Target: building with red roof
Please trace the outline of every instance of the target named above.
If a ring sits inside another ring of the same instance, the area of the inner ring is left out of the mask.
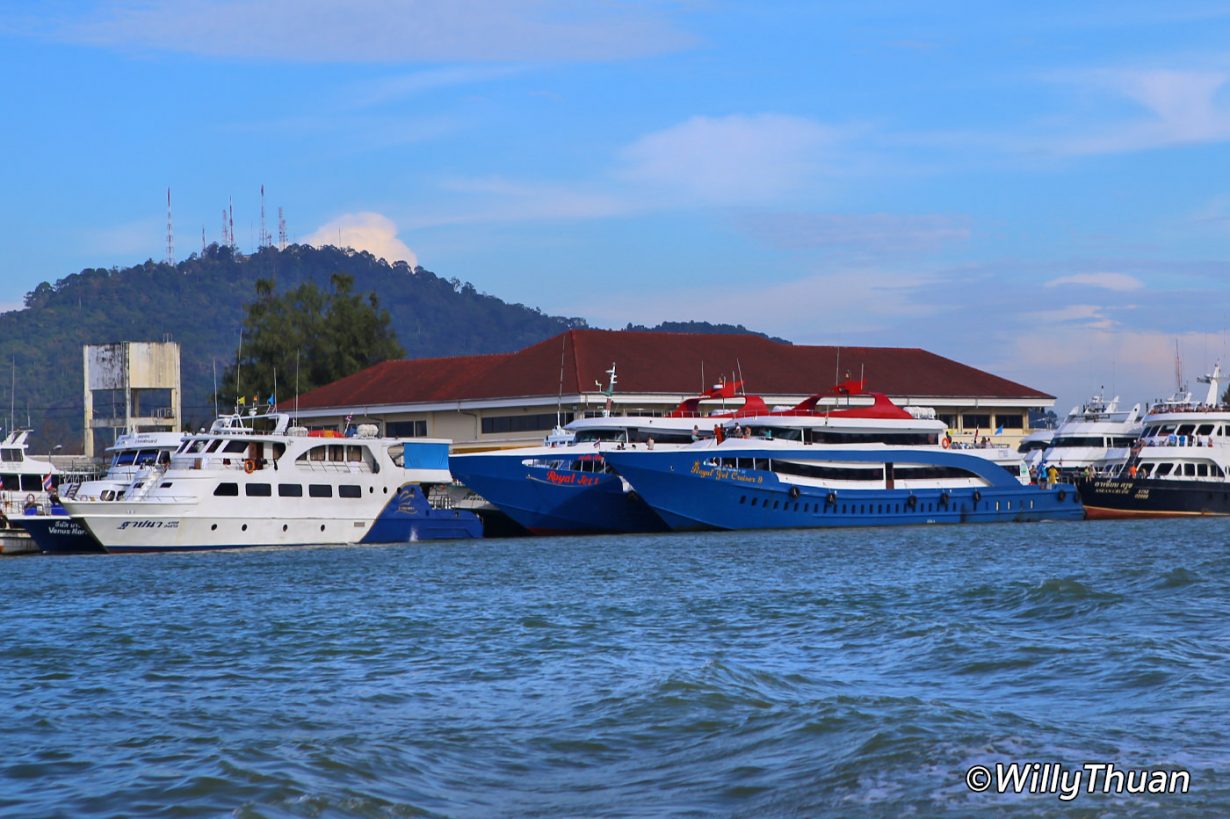
[[[1052,407],[1051,395],[918,348],[848,347],[792,345],[748,334],[702,334],[574,329],[513,353],[386,361],[299,396],[291,410],[307,423],[334,423],[351,416],[354,423],[378,423],[389,435],[447,437],[463,450],[535,443],[558,422],[603,411],[609,402],[614,414],[662,414],[721,381],[742,383],[745,394],[761,396],[770,406],[794,404],[812,394],[831,391],[838,382],[862,381],[866,391],[885,393],[901,406],[931,406],[958,436],[991,435],[1012,443],[1026,431],[1029,411]],[[844,403],[852,399],[835,394],[823,403]],[[617,380],[611,390],[609,371],[614,368]]]

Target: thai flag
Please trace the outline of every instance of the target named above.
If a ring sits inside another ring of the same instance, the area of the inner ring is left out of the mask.
[[[44,492],[51,492],[54,488],[53,478],[52,473],[48,472],[43,478],[42,484]]]

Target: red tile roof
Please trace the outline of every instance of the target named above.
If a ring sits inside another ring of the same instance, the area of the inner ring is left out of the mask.
[[[595,380],[607,385],[606,371],[615,362],[618,374],[616,393],[695,394],[724,374],[743,378],[747,393],[802,396],[827,390],[841,379],[865,377],[867,390],[898,396],[923,397],[1054,399],[1050,395],[918,348],[847,347],[788,345],[751,335],[674,333],[574,329],[514,353],[387,361],[306,393],[298,399],[300,409],[552,396],[560,392],[561,356],[563,364],[563,394],[596,393]]]

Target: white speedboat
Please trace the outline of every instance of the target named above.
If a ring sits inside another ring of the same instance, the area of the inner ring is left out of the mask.
[[[265,414],[227,415],[217,419],[208,431],[188,436],[165,464],[132,483],[119,499],[62,499],[68,513],[83,524],[108,552],[187,550],[317,544],[396,543],[441,538],[480,537],[482,524],[473,513],[452,508],[445,493],[432,490],[452,482],[447,466],[449,441],[438,439],[398,439],[378,437],[376,426],[360,425],[353,436],[292,426],[288,414],[273,412]]]

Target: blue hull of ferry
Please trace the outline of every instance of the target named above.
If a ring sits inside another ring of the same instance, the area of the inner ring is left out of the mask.
[[[550,469],[525,465],[517,454],[494,454],[450,457],[449,467],[453,477],[497,507],[517,523],[535,534],[627,533],[667,531],[668,526],[637,495],[626,490],[618,475],[562,468]]]
[[[30,533],[41,554],[103,554],[105,550],[89,531],[78,521],[64,515],[21,518],[18,522]]]
[[[1076,487],[1064,484],[1049,489],[1020,483],[1004,472],[1003,477],[987,472],[993,484],[982,488],[922,489],[831,489],[781,481],[775,473],[765,470],[707,467],[703,460],[713,452],[682,451],[674,453],[612,453],[608,461],[674,531],[713,529],[726,530],[1011,522],[1084,519],[1085,513]],[[789,458],[781,452],[759,451],[754,458]],[[884,459],[884,452],[864,458],[860,452],[848,460]],[[938,452],[931,462],[941,464],[953,456]],[[901,455],[901,462],[918,461],[917,454]],[[825,454],[825,460],[841,459],[845,454]],[[985,462],[979,466],[1003,472],[1000,467]],[[741,451],[740,457],[754,457]]]

